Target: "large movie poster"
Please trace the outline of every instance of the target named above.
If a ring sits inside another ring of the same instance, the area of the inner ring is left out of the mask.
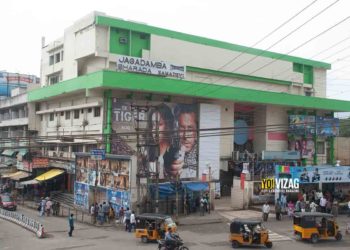
[[[76,181],[78,182],[85,183],[92,186],[96,186],[104,188],[127,190],[129,189],[129,166],[130,162],[126,160],[109,159],[97,161],[92,159],[89,157],[77,157],[76,172]]]
[[[138,171],[141,176],[154,176],[158,169],[160,179],[166,180],[179,178],[184,179],[189,179],[198,178],[198,136],[197,132],[198,124],[198,106],[190,104],[159,103],[153,102],[142,108],[134,106],[129,101],[113,99],[113,121],[112,125],[114,132],[120,133],[135,132],[138,125],[138,131],[142,131],[139,138],[142,153],[138,155]],[[125,140],[119,140],[118,145],[112,145],[112,149],[117,148],[126,147]],[[137,152],[136,143],[128,145],[135,148],[132,149]]]

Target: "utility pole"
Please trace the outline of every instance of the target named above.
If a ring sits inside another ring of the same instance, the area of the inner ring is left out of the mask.
[[[159,136],[159,125],[160,115],[161,114],[157,113],[158,114],[156,120],[156,133],[155,137],[156,145],[158,148],[157,152],[158,152],[156,159],[156,177],[156,197],[155,212],[158,213],[159,213],[159,158],[160,148],[159,150],[160,145]]]
[[[142,159],[137,159],[137,172],[136,176],[137,178],[136,182],[137,188],[137,214],[140,214],[140,206],[141,194],[141,190],[140,184],[141,186],[140,177],[140,170],[143,165]],[[140,142],[139,127],[139,107],[137,107],[137,114],[136,119],[137,125],[135,129],[136,130],[137,142],[137,157],[140,158],[142,157],[142,154],[140,146]]]

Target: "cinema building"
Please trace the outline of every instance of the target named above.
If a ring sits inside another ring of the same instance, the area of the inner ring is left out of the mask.
[[[42,47],[41,88],[28,93],[29,101],[37,105],[37,129],[40,136],[50,138],[42,143],[42,151],[51,156],[56,155],[61,161],[75,162],[75,185],[76,205],[86,208],[94,201],[110,200],[116,204],[142,207],[142,202],[151,203],[157,200],[174,199],[176,193],[181,204],[186,204],[186,198],[196,200],[200,194],[208,191],[208,182],[218,182],[210,187],[211,192],[215,189],[223,195],[230,195],[233,175],[237,175],[243,170],[250,173],[250,178],[258,179],[270,173],[272,164],[318,165],[335,162],[334,153],[334,137],[338,133],[339,121],[333,118],[334,111],[350,111],[350,102],[326,98],[326,74],[331,65],[327,63],[251,48],[111,17],[99,12],[94,12],[80,19],[65,29],[62,37]],[[98,157],[91,155],[91,149],[105,149],[106,154]],[[180,160],[182,172],[175,172],[174,160]],[[171,208],[171,201],[161,203],[164,210]],[[183,125],[182,113],[191,114],[185,120],[190,123]],[[180,204],[178,210],[183,211],[184,207]]]

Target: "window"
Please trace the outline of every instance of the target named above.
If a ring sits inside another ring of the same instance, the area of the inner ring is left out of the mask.
[[[74,110],[74,119],[79,119],[79,110]]]
[[[95,107],[94,110],[94,117],[100,117],[100,107]]]
[[[61,61],[63,61],[63,60],[64,56],[63,58],[64,54],[64,51],[61,51]]]
[[[62,116],[64,116],[64,112],[62,110],[61,115]]]
[[[54,121],[54,113],[50,113],[49,115],[49,119],[50,121]]]
[[[49,76],[49,84],[51,85],[55,84],[59,82],[59,75],[52,75],[54,76]]]
[[[81,114],[84,114],[84,109],[81,109]]]
[[[88,108],[88,113],[91,113],[92,112],[92,108]]]
[[[72,152],[83,152],[83,145],[72,145]]]
[[[53,65],[54,63],[54,55],[50,55],[49,60],[49,65]]]
[[[325,153],[325,142],[321,141],[323,142],[317,142],[317,154],[319,154],[324,155]]]
[[[48,148],[49,151],[56,151],[56,146],[54,145],[50,145]]]
[[[69,152],[69,146],[60,146],[59,151],[65,152]]]
[[[66,111],[65,114],[65,118],[66,120],[70,120],[70,116],[71,112],[70,111]]]
[[[57,63],[61,61],[61,56],[60,58],[61,54],[60,53],[56,53],[55,56],[55,63]]]

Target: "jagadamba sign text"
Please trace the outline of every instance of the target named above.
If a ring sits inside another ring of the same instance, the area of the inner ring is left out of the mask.
[[[140,73],[145,74],[157,75],[167,77],[171,77],[181,79],[185,79],[186,70],[186,66],[176,65],[171,63],[160,61],[154,61],[141,58],[126,56],[121,56],[119,55],[116,62],[118,71],[124,71]]]

